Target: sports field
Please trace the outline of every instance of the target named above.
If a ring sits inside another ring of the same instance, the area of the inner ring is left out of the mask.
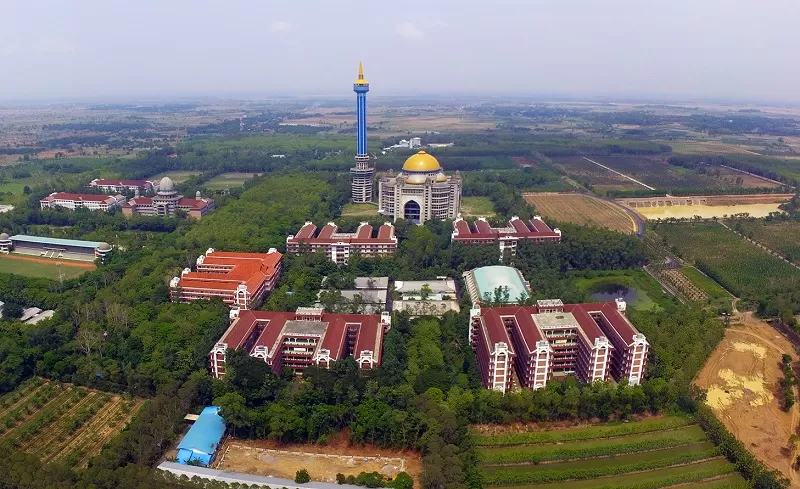
[[[573,193],[561,193],[543,192],[541,193],[526,193],[522,196],[535,207],[536,212],[544,217],[558,221],[602,227],[629,234],[635,233],[637,229],[636,222],[628,213],[614,204],[589,195]]]
[[[480,470],[485,487],[492,489],[509,489],[513,487],[604,489],[624,487],[639,488],[654,488],[685,484],[681,487],[708,488],[718,487],[739,488],[749,487],[744,479],[735,472],[735,467],[723,457],[707,439],[702,429],[689,419],[681,416],[666,416],[625,423],[612,423],[548,430],[500,429],[485,426],[473,428],[473,440],[478,447]],[[725,480],[724,485],[717,485],[719,480]]]
[[[73,262],[65,260],[58,260],[16,255],[13,254],[9,255],[0,254],[0,273],[10,273],[27,276],[49,278],[55,280],[59,280],[59,270],[58,263],[62,263],[61,271],[64,279],[74,278],[84,273],[89,270],[93,270],[97,267],[93,263],[85,262]]]

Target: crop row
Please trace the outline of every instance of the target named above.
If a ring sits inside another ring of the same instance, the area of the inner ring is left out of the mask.
[[[48,427],[57,420],[79,402],[86,397],[87,392],[86,389],[79,388],[69,390],[67,396],[59,402],[50,404],[31,419],[27,421],[18,429],[14,431],[15,446],[24,441],[40,433],[44,428]]]
[[[661,468],[716,457],[720,453],[709,441],[693,445],[651,452],[613,457],[540,465],[528,465],[489,467],[484,467],[481,471],[485,484],[519,484],[551,482],[575,479],[588,479],[621,474],[629,472]]]
[[[555,445],[551,444],[528,446],[513,446],[494,448],[485,448],[479,451],[482,464],[497,464],[538,463],[547,461],[580,459],[658,450],[701,442],[707,439],[704,432],[698,426],[692,426],[681,429],[633,435],[617,438],[588,440]]]
[[[104,404],[89,421],[86,425],[65,443],[53,448],[45,461],[53,461],[60,460],[63,464],[71,467],[76,465],[102,444],[109,431],[114,432],[119,425],[118,416],[125,405],[120,398],[106,398]]]
[[[43,407],[65,395],[67,391],[57,384],[53,383],[49,383],[35,391],[32,395],[21,402],[14,408],[0,419],[0,435],[2,435],[31,416]]]
[[[739,475],[724,477],[718,480],[721,485],[717,485],[717,480],[706,482],[695,482],[732,473],[735,469],[733,465],[723,459],[715,459],[696,463],[622,475],[583,481],[563,481],[532,486],[538,489],[653,489],[673,486],[673,485],[690,483],[689,488],[714,489],[718,488],[735,489],[743,489],[750,486]],[[491,486],[491,489],[520,489],[520,486]]]
[[[35,390],[44,383],[44,380],[38,377],[32,377],[24,382],[13,391],[7,393],[0,398],[0,411],[4,410],[12,406]]]
[[[546,443],[552,443],[614,437],[680,428],[694,423],[689,418],[680,416],[671,416],[662,418],[654,418],[636,422],[612,424],[608,423],[586,427],[561,430],[553,430],[507,433],[492,435],[474,434],[473,438],[476,445],[481,446],[496,446],[519,445]]]

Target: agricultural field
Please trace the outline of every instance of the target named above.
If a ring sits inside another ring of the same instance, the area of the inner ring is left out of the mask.
[[[735,467],[720,455],[715,447],[708,441],[704,432],[691,419],[680,416],[668,416],[623,423],[619,422],[551,430],[514,430],[495,427],[474,427],[473,438],[478,449],[480,469],[485,487],[495,489],[515,487],[608,489],[621,487],[632,488],[655,488],[683,484],[687,487],[712,487],[717,478],[724,477],[728,483],[725,487],[747,487],[746,483],[735,471]]]
[[[495,215],[493,204],[488,197],[463,197],[461,204],[461,212],[464,217],[494,217]]]
[[[607,190],[634,190],[641,189],[641,186],[627,179],[622,176],[609,171],[595,164],[580,156],[571,156],[569,157],[559,157],[551,158],[552,164],[565,172],[581,181],[585,181],[601,192]]]
[[[681,274],[689,280],[706,295],[712,299],[732,299],[733,297],[729,292],[712,279],[694,267],[687,266],[680,269]]]
[[[535,207],[537,214],[556,221],[565,222],[602,227],[628,234],[634,234],[637,230],[637,223],[627,212],[614,204],[586,194],[564,193],[546,193],[526,193],[522,196]]]
[[[49,278],[55,280],[59,280],[59,270],[58,263],[62,263],[61,271],[64,279],[68,279],[77,277],[90,270],[94,270],[96,267],[93,263],[87,262],[71,262],[67,260],[59,260],[9,254],[11,255],[0,255],[0,272],[5,273],[10,273],[32,277],[38,277]]]
[[[697,267],[727,289],[739,297],[752,298],[759,297],[771,290],[790,289],[800,283],[800,270],[780,259],[771,255],[716,222],[703,223],[679,223],[661,224],[654,228],[655,232],[666,240],[667,245],[684,259],[691,263],[696,263]]]
[[[344,217],[372,217],[377,215],[377,205],[372,203],[354,203],[350,202],[343,206],[341,216]]]
[[[789,341],[768,324],[755,318],[748,312],[734,318],[734,324],[725,330],[724,338],[717,346],[696,378],[695,383],[707,392],[706,402],[729,431],[735,436],[759,459],[769,467],[780,471],[792,480],[792,487],[800,487],[800,479],[793,467],[795,447],[790,439],[796,429],[800,408],[797,403],[787,412],[782,409],[779,397],[779,383],[782,378],[781,359],[783,354],[795,355],[795,349]]]
[[[752,221],[734,221],[725,223],[743,235],[781,254],[791,261],[800,263],[800,222],[796,221],[776,222]]]
[[[259,175],[258,173],[250,173],[233,172],[229,173],[223,173],[204,183],[203,186],[212,190],[230,190],[231,188],[243,186],[245,182]]]
[[[38,457],[45,462],[57,463],[70,467],[86,467],[90,459],[99,453],[105,443],[120,432],[141,407],[144,401],[101,392],[71,385],[58,383],[35,377],[27,380],[15,390],[0,397],[0,443],[9,443],[15,448]]]

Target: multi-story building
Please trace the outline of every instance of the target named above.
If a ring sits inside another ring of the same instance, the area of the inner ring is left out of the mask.
[[[173,302],[182,302],[219,297],[232,308],[249,309],[261,302],[267,293],[273,289],[280,276],[282,255],[273,248],[267,253],[248,253],[222,252],[209,248],[205,254],[198,257],[196,261],[196,272],[186,267],[182,272],[180,277],[174,277],[170,282],[170,295]]]
[[[625,316],[626,303],[621,298],[613,302],[578,304],[565,304],[560,300],[538,301],[536,306],[509,306],[489,308],[474,307],[471,311],[469,330],[469,340],[475,350],[485,388],[506,392],[517,383],[524,388],[537,389],[545,386],[548,380],[555,376],[573,375],[583,382],[604,381],[612,377],[618,381],[625,379],[632,385],[638,385],[644,376],[649,344],[644,335],[638,332]]]
[[[387,174],[379,179],[379,213],[390,217],[394,220],[402,218],[417,224],[421,224],[428,220],[438,220],[455,219],[460,213],[462,186],[462,178],[458,172],[453,176],[446,176],[437,159],[423,150],[406,159],[401,171],[397,175]]]
[[[502,255],[506,250],[515,256],[518,242],[524,240],[536,243],[561,242],[561,232],[558,228],[552,229],[538,216],[527,222],[514,215],[509,221],[507,227],[499,228],[492,227],[484,218],[480,218],[472,224],[461,218],[456,219],[453,224],[452,241],[467,244],[497,244]]]
[[[125,203],[126,199],[123,195],[82,194],[60,192],[54,192],[40,200],[41,209],[56,208],[66,208],[72,210],[80,208],[86,208],[92,210],[98,210],[106,212],[121,206]]]
[[[373,196],[374,165],[371,161],[367,146],[367,120],[366,95],[369,90],[369,83],[364,79],[363,66],[360,62],[358,77],[353,86],[353,90],[357,95],[357,144],[355,160],[357,165],[350,170],[352,180],[351,191],[351,200],[356,203],[372,202]]]
[[[121,180],[99,179],[93,179],[89,185],[90,187],[97,188],[107,193],[120,193],[128,191],[135,192],[139,192],[143,194],[149,194],[157,189],[157,185],[153,182],[145,180]]]
[[[214,200],[209,198],[202,198],[198,190],[195,199],[187,198],[177,192],[172,181],[169,177],[164,177],[160,181],[156,195],[152,197],[135,196],[122,206],[122,211],[125,216],[139,215],[150,216],[175,216],[177,209],[186,212],[189,217],[199,219],[214,208]]]
[[[352,253],[358,253],[363,257],[377,257],[396,253],[397,245],[397,239],[393,225],[387,222],[380,226],[376,235],[374,235],[372,226],[366,222],[362,222],[354,233],[341,233],[333,222],[328,223],[317,232],[317,228],[312,222],[306,222],[296,234],[288,236],[286,242],[288,253],[297,254],[322,251],[335,263],[344,264]]]
[[[301,307],[295,312],[231,311],[232,324],[219,340],[209,354],[209,365],[211,374],[218,379],[225,375],[227,350],[245,350],[251,356],[262,360],[268,364],[275,373],[280,373],[286,366],[299,375],[306,368],[313,365],[329,369],[331,362],[353,356],[361,369],[372,369],[380,366],[384,334],[391,326],[390,315],[327,314],[321,307]]]

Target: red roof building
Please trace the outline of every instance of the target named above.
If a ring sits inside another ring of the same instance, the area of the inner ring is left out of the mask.
[[[376,235],[373,231],[373,227],[366,222],[362,222],[354,233],[344,233],[338,232],[338,226],[331,222],[325,225],[318,232],[316,226],[310,222],[306,222],[301,228],[296,235],[290,235],[286,240],[287,252],[295,254],[310,252],[323,251],[334,263],[345,264],[351,253],[357,252],[363,257],[376,257],[385,255],[394,254],[397,248],[397,239],[394,233],[394,226],[387,222],[380,226]]]
[[[232,308],[249,309],[263,300],[266,294],[273,289],[280,276],[282,255],[273,248],[267,253],[246,253],[222,252],[209,248],[205,255],[201,255],[196,262],[196,272],[188,268],[183,270],[180,277],[174,277],[170,282],[170,295],[173,302],[182,302],[219,297]]]
[[[152,197],[135,196],[122,206],[122,211],[125,216],[139,215],[152,216],[175,216],[177,210],[185,211],[192,218],[199,219],[214,208],[214,199],[200,197],[200,192],[198,191],[195,199],[187,198],[177,192],[171,179],[165,177],[159,182],[157,194]]]
[[[126,200],[123,195],[83,194],[79,194],[60,192],[54,192],[40,200],[41,209],[55,208],[59,207],[74,210],[78,208],[86,208],[92,210],[100,210],[106,212],[114,208],[119,207],[124,204]]]
[[[552,229],[538,216],[527,222],[514,215],[509,221],[507,227],[501,228],[492,228],[485,218],[480,218],[472,224],[461,218],[456,219],[453,224],[452,241],[468,244],[497,244],[502,254],[505,250],[509,250],[513,256],[516,252],[517,243],[521,240],[529,240],[536,243],[561,242],[561,232],[558,228]]]
[[[224,377],[227,351],[240,349],[248,352],[250,356],[264,360],[277,375],[286,366],[299,375],[307,367],[314,365],[329,369],[331,362],[353,356],[361,369],[373,369],[380,365],[384,333],[391,327],[390,315],[326,314],[321,307],[300,307],[295,313],[239,310],[231,310],[232,323],[209,354],[209,366],[211,374],[216,378]]]
[[[537,306],[512,306],[488,308],[472,308],[469,330],[469,340],[476,354],[484,387],[503,392],[510,389],[515,377],[522,387],[533,389],[543,388],[553,376],[575,375],[582,382],[604,381],[612,377],[618,381],[624,378],[632,385],[638,385],[644,376],[649,345],[644,335],[638,332],[625,316],[626,303],[621,298],[613,302],[578,304],[565,304],[560,300],[537,301]]]
[[[98,188],[107,193],[119,193],[127,191],[134,191],[138,190],[142,193],[151,193],[157,189],[157,185],[153,182],[145,180],[122,180],[100,179],[95,179],[90,182],[89,187]]]

